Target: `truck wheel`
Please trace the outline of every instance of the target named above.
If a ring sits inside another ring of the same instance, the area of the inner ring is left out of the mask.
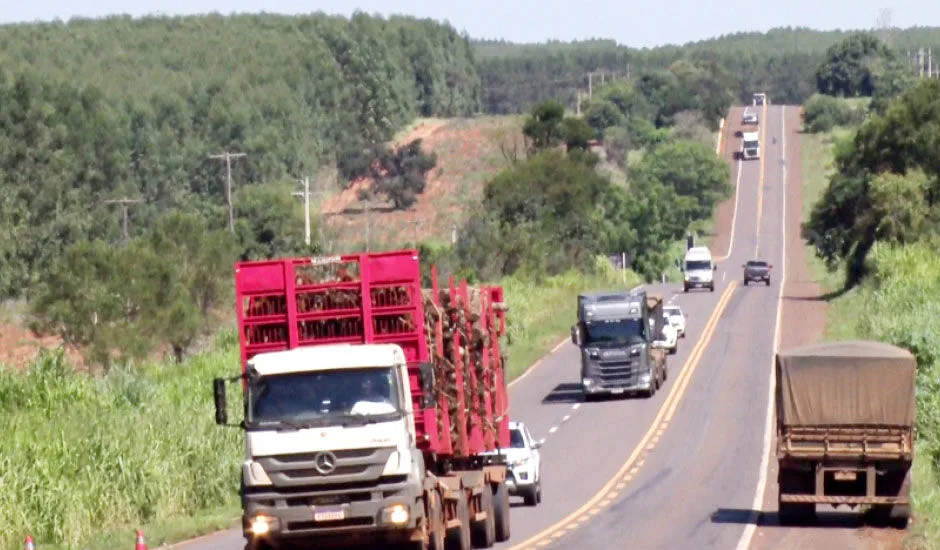
[[[427,508],[427,520],[429,525],[428,534],[429,541],[427,546],[428,550],[445,550],[445,536],[446,536],[442,503],[440,495],[436,490],[428,491],[426,496],[428,505]]]
[[[482,521],[471,524],[471,536],[474,548],[489,548],[494,545],[496,533],[493,500],[493,493],[489,487],[485,487],[480,496],[480,510],[486,512],[486,518]]]
[[[496,536],[496,542],[504,542],[510,539],[510,508],[508,488],[504,481],[494,486],[494,507],[493,505]]]
[[[266,540],[260,539],[254,539],[245,542],[244,550],[274,550],[275,546]]]
[[[466,492],[460,489],[456,503],[456,519],[460,521],[458,526],[448,530],[446,539],[448,550],[471,550],[470,523],[470,515]]]
[[[540,479],[536,482],[536,496],[537,504],[540,504],[542,500],[542,491]]]
[[[745,277],[743,280],[743,286],[748,286],[750,280]]]
[[[686,283],[684,286],[683,284],[683,290],[685,293],[689,292],[689,287]]]
[[[781,502],[780,494],[812,494],[812,479],[811,474],[805,474],[799,471],[781,470],[778,473],[778,517],[781,525],[793,525],[809,521],[815,517],[815,503],[793,503]]]
[[[537,505],[537,489],[535,484],[533,484],[529,487],[528,487],[524,496],[524,504],[527,506],[532,507]]]
[[[709,287],[710,292],[714,292],[715,288],[714,289],[714,284],[711,284]]]
[[[770,286],[771,282],[769,278],[766,281],[766,286]]]

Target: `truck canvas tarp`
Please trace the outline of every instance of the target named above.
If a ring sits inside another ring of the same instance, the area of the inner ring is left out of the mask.
[[[915,414],[915,392],[916,360],[910,352],[885,343],[862,341],[815,344],[779,353],[776,360],[778,422],[786,426],[869,426],[908,427],[913,425]]]

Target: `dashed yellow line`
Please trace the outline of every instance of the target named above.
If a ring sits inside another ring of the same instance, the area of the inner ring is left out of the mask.
[[[692,376],[700,361],[702,356],[716,329],[718,320],[729,302],[737,283],[732,280],[722,294],[700,337],[669,394],[655,417],[648,430],[638,443],[627,460],[614,475],[596,494],[579,508],[561,520],[522,542],[511,547],[510,550],[520,550],[534,547],[543,547],[560,538],[558,534],[569,533],[584,525],[587,520],[601,512],[602,508],[610,504],[618,493],[614,491],[614,486],[620,491],[637,473],[646,460],[646,454],[655,446],[648,443],[658,429],[661,434],[687,389]]]

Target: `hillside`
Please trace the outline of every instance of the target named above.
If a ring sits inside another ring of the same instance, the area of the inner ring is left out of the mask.
[[[393,141],[397,146],[419,138],[423,140],[423,150],[437,154],[437,166],[429,172],[426,191],[418,197],[417,203],[407,210],[392,211],[388,206],[373,209],[372,232],[372,247],[377,248],[413,243],[416,235],[419,241],[450,242],[453,225],[460,227],[465,220],[468,206],[479,202],[482,197],[484,183],[508,164],[502,151],[522,150],[521,117],[484,116],[475,118],[441,119],[419,119],[398,134]],[[357,191],[370,183],[363,179],[323,202],[321,213],[328,232],[336,241],[336,250],[358,248],[365,240],[367,218],[363,205],[357,200]]]

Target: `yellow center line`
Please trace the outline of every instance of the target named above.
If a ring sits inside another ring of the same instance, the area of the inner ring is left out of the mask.
[[[761,136],[760,138],[761,148],[758,189],[757,218],[754,258],[758,257],[760,248],[760,228],[763,206],[763,192],[765,172],[766,144],[767,112],[767,105],[765,101],[763,106],[760,124]]]
[[[582,516],[587,512],[591,517],[602,511],[598,504],[603,507],[610,502],[610,494],[615,485],[619,488],[634,475],[645,461],[645,457],[635,466],[652,435],[662,424],[668,411],[670,417],[687,389],[691,378],[700,361],[704,351],[716,330],[717,324],[737,285],[737,281],[732,281],[726,288],[718,302],[690,356],[685,362],[680,375],[647,431],[638,443],[624,464],[604,485],[599,491],[579,508],[564,518],[522,542],[511,547],[510,550],[519,550],[533,545],[542,546],[560,530],[572,531],[565,528],[571,524],[573,520]],[[577,526],[583,525],[578,521]],[[630,475],[625,477],[629,470]]]

